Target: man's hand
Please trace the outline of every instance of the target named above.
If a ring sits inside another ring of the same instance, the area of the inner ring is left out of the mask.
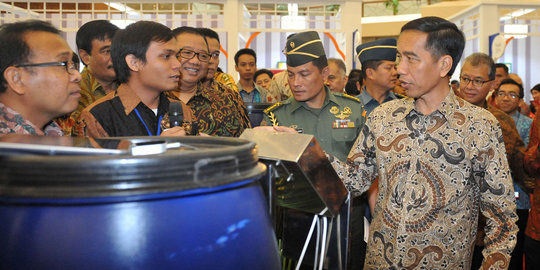
[[[186,133],[183,127],[179,126],[175,126],[175,127],[169,129],[165,129],[161,134],[160,136],[186,136]]]

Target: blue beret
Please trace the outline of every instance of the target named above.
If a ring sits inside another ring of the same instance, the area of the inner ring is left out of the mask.
[[[396,47],[397,43],[395,39],[389,39],[383,39],[374,41],[359,45],[356,49],[357,55],[361,63],[368,61],[375,60],[382,60],[395,61],[397,52]]]

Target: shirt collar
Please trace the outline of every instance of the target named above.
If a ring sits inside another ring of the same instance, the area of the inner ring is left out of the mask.
[[[463,115],[461,111],[465,110],[466,102],[462,99],[456,96],[453,91],[450,90],[448,94],[443,101],[436,111],[431,114],[438,112],[447,120],[449,127],[453,128],[457,127],[457,123],[465,120]],[[418,114],[422,114],[415,110],[415,99],[408,97],[407,98],[401,99],[401,102],[397,104],[402,106],[397,106],[397,109],[393,111],[393,115],[397,116],[393,118],[397,121],[401,121],[410,114],[414,110]]]
[[[121,84],[116,91],[116,96],[118,96],[124,108],[126,115],[128,115],[136,108],[138,104],[142,102],[138,95],[126,84]]]
[[[362,105],[365,105],[374,100],[372,96],[366,91],[366,86],[363,86],[363,88],[360,94],[356,96],[363,102],[366,102]],[[392,91],[388,91],[385,98],[384,98],[382,103],[384,103],[391,100],[398,99],[398,98]]]

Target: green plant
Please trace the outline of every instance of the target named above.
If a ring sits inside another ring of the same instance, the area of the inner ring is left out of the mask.
[[[384,3],[387,8],[390,7],[392,7],[393,13],[393,15],[397,15],[398,12],[399,0],[386,0]]]

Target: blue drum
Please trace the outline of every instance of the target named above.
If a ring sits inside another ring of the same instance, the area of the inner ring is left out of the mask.
[[[168,150],[158,154],[133,156],[132,152],[108,155],[77,152],[73,154],[58,154],[65,150],[44,154],[28,152],[28,144],[22,145],[20,153],[12,145],[0,155],[0,269],[273,269],[281,269],[277,244],[263,194],[258,181],[267,168],[258,161],[255,144],[239,139],[190,137],[169,139],[163,142]],[[102,145],[119,148],[140,144],[141,140],[146,144],[155,142],[147,138],[119,140],[92,140],[85,143],[94,147]]]

